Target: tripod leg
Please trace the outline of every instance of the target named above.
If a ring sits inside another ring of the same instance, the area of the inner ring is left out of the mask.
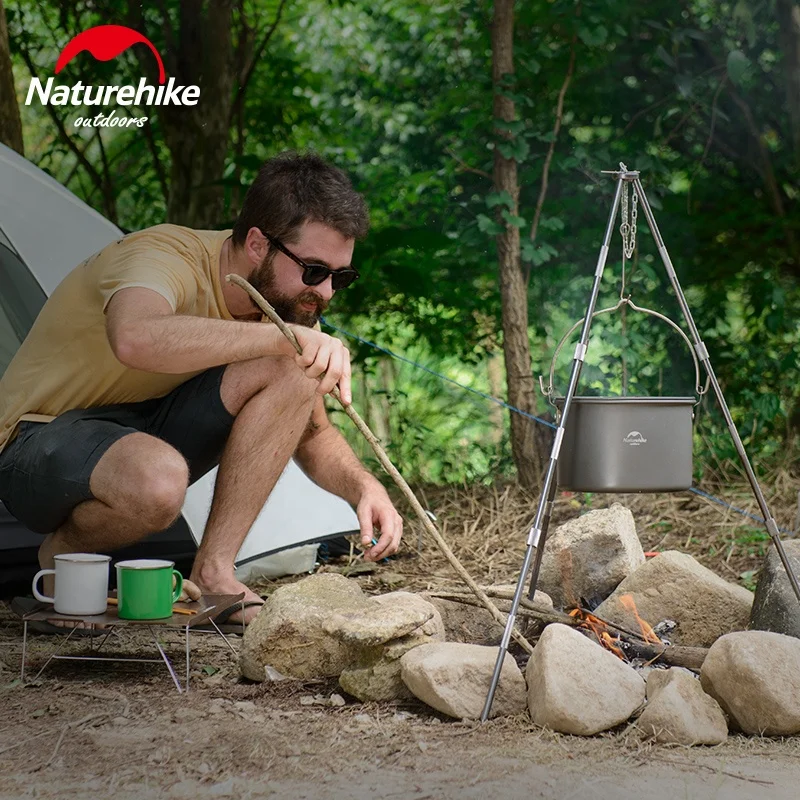
[[[553,479],[545,510],[540,537],[535,558],[528,591],[528,599],[533,602],[537,585],[548,531],[557,488],[557,481]]]
[[[518,580],[509,615],[500,645],[489,690],[481,716],[481,721],[485,722],[489,716],[503,665],[510,641],[512,630],[515,622],[517,610],[524,590],[525,579],[529,571],[534,548],[538,541],[537,530],[534,526],[529,534],[525,556]]]
[[[765,527],[775,546],[796,597],[800,603],[800,585],[781,541],[777,524],[770,512],[767,503],[745,450],[711,363],[708,351],[701,338],[667,250],[640,180],[636,177],[634,184],[638,193],[648,224],[656,242],[661,259],[665,267],[692,337],[697,355],[702,362],[727,425],[728,429],[765,523]]]
[[[541,550],[540,543],[545,517],[545,507],[555,491],[557,462],[564,435],[564,431],[587,349],[592,317],[595,310],[615,219],[618,213],[624,180],[632,180],[635,173],[619,172],[616,177],[618,182],[596,268],[592,290],[583,325],[580,340],[576,348],[569,382],[565,397],[560,423],[555,435],[534,522],[528,536],[526,552],[509,613],[481,718],[484,722],[488,719],[524,588],[525,581],[532,562],[534,548]]]

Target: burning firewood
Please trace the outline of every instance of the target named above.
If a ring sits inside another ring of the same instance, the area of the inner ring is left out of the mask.
[[[526,598],[522,598],[517,616],[539,623],[525,631],[534,642],[547,624],[562,624],[575,627],[626,662],[658,663],[686,668],[698,672],[708,651],[706,648],[673,646],[662,641],[647,622],[639,616],[632,598],[630,609],[639,623],[641,631],[637,632],[598,617],[586,609],[578,608],[566,613],[536,605]],[[474,596],[466,592],[452,591],[430,592],[431,596],[480,607]],[[486,593],[498,600],[501,611],[508,612],[512,593],[486,588]]]
[[[569,613],[572,619],[578,621],[578,629],[590,635],[600,644],[623,660],[628,661],[638,660],[653,663],[661,662],[670,666],[679,666],[699,672],[708,650],[706,648],[673,646],[662,642],[648,623],[640,618],[633,604],[632,610],[643,629],[641,634],[620,627],[599,618],[584,609],[575,609]]]
[[[645,662],[655,663],[659,662],[672,666],[682,667],[699,673],[709,648],[681,646],[648,644],[634,640],[622,641],[621,646],[628,660],[640,659]]]

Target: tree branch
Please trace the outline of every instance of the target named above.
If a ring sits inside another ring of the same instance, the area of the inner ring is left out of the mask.
[[[446,148],[445,152],[453,158],[461,168],[464,171],[476,174],[487,179],[492,180],[492,175],[485,171],[472,167],[467,164],[450,148]]]
[[[286,0],[280,0],[274,21],[268,28],[264,36],[252,54],[239,77],[239,83],[231,109],[230,118],[231,122],[239,112],[240,106],[243,106],[246,92],[256,66],[268,44],[276,30],[282,18],[283,12],[286,4]]]
[[[103,178],[86,156],[75,143],[66,130],[64,122],[56,113],[52,105],[48,103],[44,105],[47,112],[57,129],[60,139],[71,150],[93,182],[96,188],[100,190],[102,195],[103,187]],[[36,69],[29,52],[26,47],[20,47],[19,51],[31,74],[36,74]]]
[[[720,80],[712,100],[710,125],[708,135],[702,156],[692,173],[689,180],[689,189],[687,193],[687,213],[690,208],[691,190],[694,179],[702,167],[707,156],[714,137],[714,133],[716,125],[718,100],[721,92],[727,80],[727,74]]]
[[[109,217],[114,224],[117,224],[115,200],[110,174],[110,168],[100,128],[96,126],[95,131],[95,137],[97,140],[103,167],[102,179],[103,177],[102,193],[104,200],[104,207],[108,212]]]
[[[571,42],[568,68],[558,96],[555,119],[551,140],[543,167],[541,183],[530,234],[530,242],[535,242],[548,187],[550,165],[553,158],[558,135],[562,124],[565,96],[574,73],[577,35],[574,35]],[[525,275],[526,286],[530,280],[531,264],[527,263]]]
[[[779,188],[774,172],[771,159],[762,135],[756,123],[749,105],[732,89],[730,96],[740,110],[747,124],[748,130],[758,149],[762,164],[765,187],[772,203],[773,209],[780,217],[784,218],[786,214]]]

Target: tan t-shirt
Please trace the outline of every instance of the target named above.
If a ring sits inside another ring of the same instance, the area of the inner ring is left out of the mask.
[[[141,401],[162,396],[198,373],[180,374],[151,373],[128,368],[118,361],[111,350],[105,327],[105,309],[113,294],[126,287],[147,287],[164,296],[177,314],[233,320],[226,306],[220,285],[219,252],[230,231],[200,231],[164,224],[127,235],[92,256],[69,273],[46,302],[29,333],[0,380],[0,450],[10,441],[21,418],[34,414],[48,420],[70,409]]]

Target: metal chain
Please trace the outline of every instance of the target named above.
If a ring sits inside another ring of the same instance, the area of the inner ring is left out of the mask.
[[[623,252],[625,259],[631,259],[633,255],[636,245],[636,241],[638,210],[638,195],[635,187],[633,190],[630,207],[630,212],[628,199],[630,188],[626,180],[622,193],[622,221],[620,227],[620,231],[623,242]]]

